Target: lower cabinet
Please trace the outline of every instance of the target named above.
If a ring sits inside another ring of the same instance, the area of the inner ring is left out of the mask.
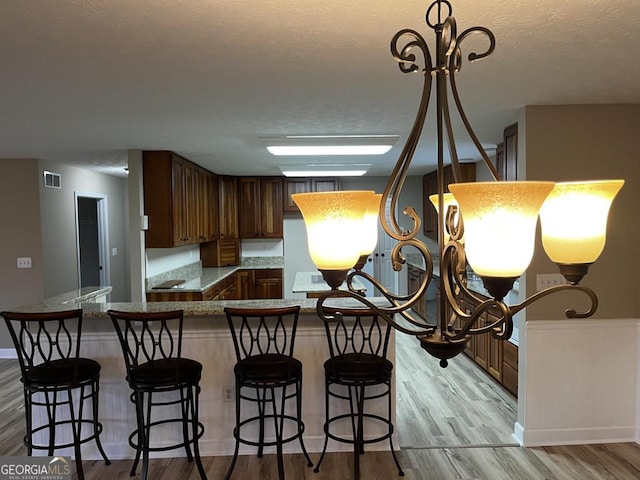
[[[265,299],[281,299],[283,295],[283,270],[279,268],[269,269],[244,269],[236,271],[231,275],[221,280],[202,292],[188,292],[177,290],[173,290],[169,292],[150,292],[145,295],[148,302],[195,301],[238,300]]]
[[[413,265],[409,264],[407,269],[408,279],[408,293],[411,294],[417,291],[423,281],[426,274],[425,271]],[[412,308],[412,310],[426,320],[427,318],[427,312],[426,295],[423,294]]]
[[[518,353],[518,347],[510,342],[497,339],[489,332],[479,335],[474,335],[468,343],[464,353],[513,395],[517,397],[518,369],[517,363]],[[491,325],[500,318],[491,312],[486,312],[477,321],[477,327]],[[467,314],[474,308],[474,302],[470,299],[466,298],[460,301]]]
[[[238,271],[238,279],[240,299],[280,299],[283,295],[283,273],[282,269],[248,269]]]
[[[147,302],[161,302],[184,301],[204,301],[227,300],[233,300],[238,299],[237,294],[237,273],[234,273],[202,292],[186,292],[177,290],[169,292],[148,292],[146,295]]]

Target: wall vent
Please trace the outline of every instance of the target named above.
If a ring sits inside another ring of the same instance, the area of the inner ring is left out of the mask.
[[[47,171],[44,171],[44,186],[48,188],[56,188],[61,189],[61,174],[51,172]]]

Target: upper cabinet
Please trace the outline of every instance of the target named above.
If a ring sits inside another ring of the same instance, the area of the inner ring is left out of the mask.
[[[284,179],[284,212],[300,212],[299,207],[292,201],[291,194],[330,191],[336,191],[340,190],[340,182],[338,177],[319,177],[315,178],[295,177],[288,177]]]
[[[514,181],[518,179],[517,168],[517,152],[518,148],[517,141],[518,127],[517,123],[505,128],[503,136],[503,142],[498,144],[496,152],[496,167],[503,180],[510,181]]]
[[[220,239],[239,239],[238,216],[238,178],[234,176],[227,176],[219,175],[219,203]]]
[[[212,173],[170,151],[143,151],[143,178],[145,213],[148,217],[149,227],[146,233],[146,247],[151,248],[168,248],[217,240],[219,230],[218,211],[217,177]]]
[[[423,232],[425,236],[437,240],[438,234],[438,224],[437,213],[434,206],[429,199],[430,195],[438,193],[438,189],[437,170],[423,176]],[[462,178],[458,180],[458,183],[475,181],[476,175],[476,167],[475,163],[461,163],[460,167]],[[444,166],[444,180],[445,192],[449,192],[448,185],[455,182],[451,165]]]
[[[239,213],[238,217],[240,238],[283,238],[283,183],[281,177],[238,177],[238,191]]]

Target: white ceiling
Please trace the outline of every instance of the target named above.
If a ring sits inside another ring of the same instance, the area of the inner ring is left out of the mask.
[[[421,76],[401,74],[388,48],[392,36],[403,27],[420,30],[432,47],[433,38],[424,22],[427,0],[4,0],[0,4],[0,158],[43,158],[101,170],[126,166],[126,149],[171,149],[216,172],[231,174],[279,174],[278,163],[290,163],[271,156],[259,141],[260,136],[323,134],[400,134],[400,140],[388,155],[374,159],[369,175],[388,174],[411,127],[421,89]],[[452,0],[459,31],[478,25],[492,29],[497,39],[496,53],[480,62],[465,65],[457,78],[464,105],[483,145],[496,145],[505,126],[516,121],[518,108],[528,104],[640,103],[640,0],[551,0]],[[414,160],[414,174],[431,170],[436,154],[428,140],[433,128],[427,124],[427,136]],[[477,157],[461,143],[460,157]],[[364,163],[363,158],[339,158],[340,162]]]

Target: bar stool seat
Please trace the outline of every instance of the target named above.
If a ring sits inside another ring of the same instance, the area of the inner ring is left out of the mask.
[[[131,368],[128,376],[130,382],[134,384],[139,388],[145,388],[156,389],[165,387],[171,390],[191,384],[197,383],[200,379],[202,371],[202,364],[191,359],[183,358],[167,358],[150,361]]]

